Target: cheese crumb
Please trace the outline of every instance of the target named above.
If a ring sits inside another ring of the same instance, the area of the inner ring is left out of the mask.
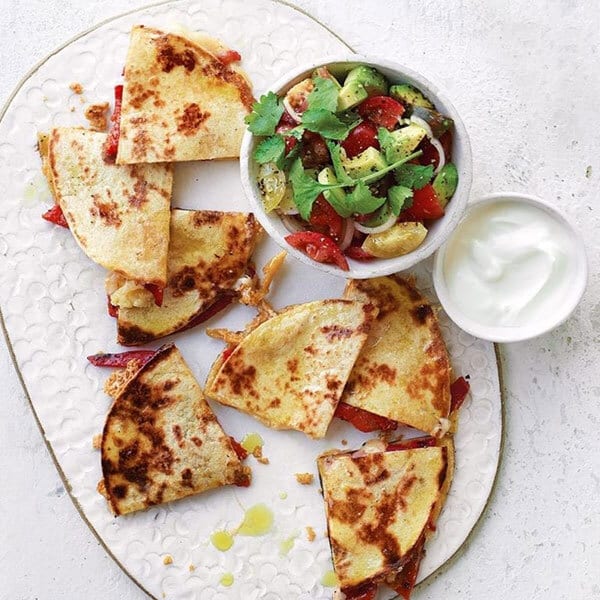
[[[196,568],[195,567],[193,564],[190,564],[188,568],[188,569],[190,572],[194,572]]]
[[[82,85],[78,82],[74,82],[69,85],[69,87],[74,93],[79,95],[82,94],[84,90]]]
[[[314,479],[314,475],[310,473],[296,473],[295,475],[296,479],[300,484],[305,485],[309,485],[313,483]]]
[[[97,450],[101,448],[102,440],[102,434],[98,434],[93,436],[92,443],[92,447]]]
[[[173,559],[171,555],[166,555],[163,559],[163,564],[165,565],[169,565],[173,563]]]
[[[125,386],[129,381],[137,372],[143,364],[143,362],[137,359],[132,359],[127,364],[126,368],[113,372],[106,381],[103,388],[106,394],[114,399],[118,397]]]
[[[98,482],[97,487],[97,492],[101,495],[106,499],[108,500],[108,496],[106,488],[104,479],[103,479]]]
[[[310,526],[306,526],[307,538],[309,542],[313,542],[314,541],[316,537],[316,533],[312,527]]]

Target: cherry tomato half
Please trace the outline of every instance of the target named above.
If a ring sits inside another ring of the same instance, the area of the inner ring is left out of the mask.
[[[327,201],[321,193],[313,205],[309,220],[310,224],[314,227],[326,233],[336,242],[340,242],[342,236],[344,225],[344,220]]]
[[[366,121],[359,124],[350,131],[347,137],[341,144],[345,151],[348,158],[353,158],[368,148],[373,147],[379,150],[380,146],[377,136],[377,129],[374,124]]]
[[[470,384],[465,378],[461,376],[456,379],[450,386],[451,398],[451,412],[458,410],[462,405],[470,389]]]
[[[444,210],[432,185],[428,184],[419,190],[413,190],[413,203],[411,207],[403,211],[400,216],[402,221],[420,221],[430,219],[436,219],[444,216]]]
[[[59,204],[55,204],[52,208],[45,212],[42,216],[42,218],[52,223],[68,229],[69,227],[68,223],[61,208]]]
[[[312,231],[303,231],[286,236],[285,239],[291,246],[303,252],[312,259],[317,262],[336,265],[341,269],[345,271],[349,271],[349,266],[346,259],[337,244],[329,237],[323,234]]]
[[[373,96],[362,102],[358,107],[358,112],[361,117],[369,121],[379,127],[384,127],[390,130],[394,128],[398,123],[399,118],[403,115],[405,109],[403,105],[395,100],[387,96]]]
[[[344,251],[345,255],[350,258],[358,261],[362,261],[367,262],[375,259],[375,257],[367,252],[363,248],[359,246],[355,246],[351,245]]]

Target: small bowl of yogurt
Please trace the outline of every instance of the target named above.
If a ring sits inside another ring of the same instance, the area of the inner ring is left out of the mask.
[[[486,196],[470,204],[461,222],[444,245],[437,251],[434,262],[433,281],[439,299],[448,316],[462,329],[479,338],[496,342],[514,342],[532,338],[554,329],[567,319],[580,301],[587,283],[587,259],[581,238],[566,218],[548,203],[537,197],[514,193],[500,193]]]

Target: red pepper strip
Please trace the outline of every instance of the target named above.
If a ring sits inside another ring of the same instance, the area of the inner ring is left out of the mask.
[[[451,412],[458,410],[462,405],[470,389],[470,384],[465,378],[461,376],[454,381],[450,386],[451,400]]]
[[[159,286],[151,283],[146,283],[148,284],[144,284],[144,288],[151,292],[153,294],[156,306],[162,306],[163,302],[164,292],[164,287]]]
[[[356,587],[350,588],[342,588],[342,593],[344,594],[345,600],[372,600],[375,598],[377,591],[377,584],[373,583],[367,583]]]
[[[114,317],[114,318],[118,317],[118,306],[113,305],[110,300],[110,296],[107,295],[107,300],[108,312],[109,316]]]
[[[395,441],[388,444],[386,451],[406,450],[429,447],[433,447],[437,445],[437,440],[431,436],[423,436],[415,438]]]
[[[358,430],[364,432],[369,432],[381,430],[384,431],[393,430],[398,427],[398,423],[384,417],[374,414],[370,412],[350,405],[340,401],[337,407],[334,416],[350,423]]]
[[[42,215],[42,218],[52,223],[68,229],[69,227],[60,205],[56,204],[51,208]]]
[[[370,254],[359,246],[349,246],[344,252],[346,256],[352,259],[359,261],[369,261],[374,260],[375,257]]]
[[[126,367],[131,360],[139,360],[144,363],[146,362],[155,355],[155,351],[149,350],[138,350],[134,351],[128,351],[120,353],[103,353],[87,356],[88,361],[94,365],[100,367]]]
[[[244,460],[248,457],[248,453],[237,440],[231,436],[229,436],[230,441],[236,454],[240,460]]]
[[[234,62],[239,62],[242,58],[240,54],[236,51],[231,49],[217,55],[217,57],[220,61],[226,65],[228,65]]]
[[[115,103],[113,112],[111,118],[111,126],[104,145],[104,156],[111,159],[116,157],[117,153],[120,134],[120,124],[122,100],[123,89],[123,85],[118,85],[114,87],[115,99]]]
[[[216,301],[205,310],[194,318],[186,325],[178,331],[183,331],[194,327],[208,320],[217,314],[231,304],[234,298],[234,295],[224,293],[216,299]]]
[[[408,559],[404,564],[401,571],[397,574],[395,582],[389,586],[405,600],[410,600],[410,596],[415,585],[419,569],[420,563],[424,554],[424,547],[425,539],[423,535],[414,546]]]
[[[222,359],[224,363],[231,355],[235,349],[236,346],[232,346],[225,349],[222,354]]]
[[[241,487],[250,487],[251,483],[251,479],[249,475],[247,473],[243,473],[238,475],[234,483],[236,486]]]
[[[323,234],[312,231],[302,231],[287,236],[284,238],[290,245],[304,253],[312,259],[320,263],[334,264],[344,271],[349,271],[349,266],[347,261],[339,247],[331,238]]]

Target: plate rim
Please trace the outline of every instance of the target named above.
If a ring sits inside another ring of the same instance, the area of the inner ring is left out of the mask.
[[[74,494],[70,482],[62,468],[48,439],[44,428],[37,413],[17,360],[6,325],[3,312],[0,305],[0,325],[10,359],[45,446],[68,495],[80,517],[106,553],[129,579],[144,593],[153,600],[160,600],[148,591],[144,586],[124,565],[111,550],[86,515]],[[499,444],[494,476],[485,502],[471,529],[457,549],[439,566],[417,584],[419,586],[428,583],[445,569],[449,569],[456,561],[458,556],[480,528],[482,520],[492,502],[495,498],[500,471],[502,466],[505,441],[506,397],[504,369],[501,347],[498,343],[492,342],[498,377],[498,384],[500,405],[499,434]],[[76,34],[58,46],[38,61],[21,77],[4,102],[0,110],[0,122],[2,122],[15,98],[27,81],[49,60],[63,50],[87,35],[118,19],[156,7],[186,2],[188,0],[159,0],[109,17]],[[333,30],[307,11],[285,0],[268,0],[273,3],[282,5],[303,15],[316,23],[346,46],[352,54],[358,52]],[[391,600],[397,600],[395,595]]]

